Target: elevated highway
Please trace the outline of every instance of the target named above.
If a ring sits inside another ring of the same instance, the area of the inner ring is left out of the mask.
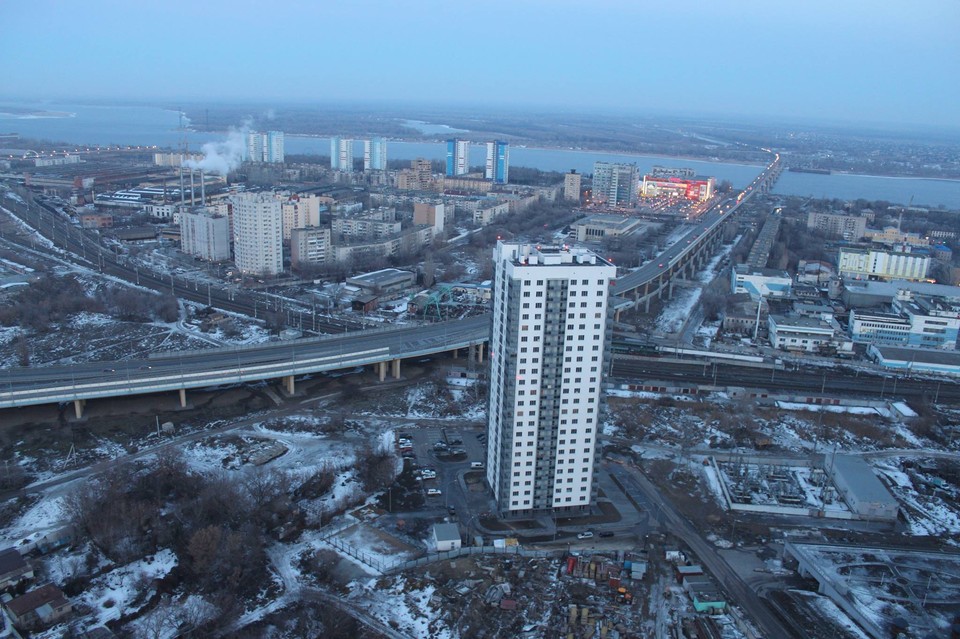
[[[32,369],[26,368],[6,369],[0,373],[0,409],[40,404],[73,402],[77,418],[81,417],[85,401],[89,399],[178,391],[182,407],[186,405],[186,393],[188,389],[261,381],[268,379],[283,379],[286,392],[293,394],[295,376],[368,365],[375,365],[382,381],[390,369],[394,377],[399,377],[401,360],[469,348],[469,356],[482,363],[485,343],[489,337],[491,315],[421,326],[358,331],[335,336],[245,347],[215,349],[180,353],[170,356],[123,362],[93,363]]]
[[[186,390],[191,389],[283,378],[286,390],[293,394],[295,376],[366,365],[375,365],[382,380],[389,370],[398,378],[401,360],[468,348],[471,356],[483,361],[483,345],[489,338],[490,315],[462,320],[415,327],[354,331],[340,335],[246,347],[214,349],[135,361],[84,364],[36,369],[8,369],[0,372],[0,409],[50,403],[74,402],[76,416],[82,416],[84,402],[90,399],[178,391],[181,405],[186,405]],[[686,236],[652,262],[614,282],[613,293],[619,296],[632,296],[636,304],[648,303],[653,296],[671,292],[673,279],[693,274],[708,258],[708,250],[719,242],[721,228],[739,206],[757,192],[764,192],[780,172],[780,160],[779,156],[735,199],[725,199],[700,219]],[[17,213],[36,229],[47,228],[50,238],[71,252],[81,253],[85,251],[83,234],[68,228],[59,228],[53,217],[44,226],[35,207],[23,206]],[[129,266],[116,256],[107,257],[97,245],[96,257],[101,270],[159,288],[169,285]],[[169,284],[172,293],[190,298],[190,293],[216,307],[249,312],[250,300],[236,296],[178,288],[171,276]],[[324,328],[343,330],[343,324]]]
[[[757,193],[766,193],[779,176],[782,169],[780,155],[775,153],[773,161],[736,197],[722,200],[698,219],[687,234],[657,257],[641,267],[617,279],[611,288],[614,295],[632,300],[634,308],[644,304],[644,310],[648,311],[653,298],[671,297],[675,280],[692,278],[697,271],[702,268],[716,251],[722,239],[722,229],[742,204],[746,202]]]

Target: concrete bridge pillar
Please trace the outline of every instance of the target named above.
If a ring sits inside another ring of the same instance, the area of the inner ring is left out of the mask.
[[[646,298],[645,296],[645,313],[649,313],[650,311],[651,296],[647,296]]]
[[[476,345],[477,355],[477,363],[482,364],[484,359],[484,344],[482,342]]]
[[[392,375],[394,379],[400,379],[400,367],[401,359],[397,358],[399,359],[392,360],[391,365],[392,371]]]
[[[667,288],[668,290],[667,298],[668,300],[673,298],[674,281],[670,279],[670,281]]]
[[[452,353],[453,359],[458,359],[459,349],[453,349]]]
[[[388,363],[386,361],[382,361],[377,363],[377,365],[379,380],[381,382],[385,381],[386,376],[387,372],[387,367]]]
[[[295,379],[293,375],[284,376],[283,380],[284,388],[287,394],[291,396],[295,394]]]
[[[187,408],[186,390],[184,387],[179,390],[179,400],[181,408]]]
[[[81,399],[77,399],[73,401],[74,405],[76,419],[82,419],[83,415],[83,411],[85,406],[86,400]]]

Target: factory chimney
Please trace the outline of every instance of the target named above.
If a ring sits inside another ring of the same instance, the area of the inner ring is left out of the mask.
[[[181,156],[180,174],[179,172],[180,184],[180,202],[181,206],[185,206],[185,190],[183,169],[182,160]]]
[[[191,206],[195,206],[195,171],[193,167],[191,167],[190,172],[191,202]]]
[[[203,170],[201,168],[200,173],[201,199],[201,206],[205,206],[205,179]]]

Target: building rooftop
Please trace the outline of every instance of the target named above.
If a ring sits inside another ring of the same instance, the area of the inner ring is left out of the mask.
[[[796,316],[790,316],[778,314],[771,314],[770,319],[779,327],[787,327],[816,328],[820,329],[827,328],[832,328],[832,324],[816,317]]]
[[[858,319],[874,319],[890,323],[901,323],[910,326],[910,320],[902,315],[894,313],[882,312],[874,312],[869,310],[851,309]]]
[[[461,538],[457,524],[447,523],[434,524],[434,536],[438,542],[451,541],[459,541]]]
[[[3,575],[27,568],[26,562],[17,550],[13,548],[9,548],[4,550],[0,551],[0,575]]]
[[[919,257],[929,257],[929,251],[924,247],[909,246],[907,250],[879,249],[875,247],[841,246],[839,252],[868,254],[871,253],[887,253],[893,255],[915,255]]]
[[[850,489],[855,493],[858,501],[862,502],[881,503],[897,505],[896,499],[892,496],[887,488],[880,482],[872,468],[862,457],[849,455],[835,455],[829,463],[833,465],[834,473],[841,473]]]
[[[348,278],[348,282],[355,284],[363,284],[369,286],[382,286],[410,279],[415,275],[411,272],[393,268],[388,268],[358,275]]]
[[[539,246],[527,244],[511,244],[501,243],[505,252],[512,252],[512,260],[515,265],[522,266],[553,266],[565,264],[571,265],[575,264],[585,266],[593,265],[598,266],[613,266],[612,264],[592,251],[581,247],[561,246]]]
[[[879,281],[857,280],[844,280],[844,287],[852,293],[871,295],[894,298],[900,290],[907,290],[913,293],[934,296],[941,296],[951,300],[960,300],[960,287],[948,285],[923,282],[915,282],[903,280]]]
[[[52,584],[46,584],[11,600],[6,605],[9,610],[18,617],[22,617],[25,614],[38,609],[45,605],[49,605],[52,607],[59,607],[69,602],[60,589]]]
[[[932,364],[950,366],[960,366],[960,351],[934,349],[912,348],[872,345],[871,349],[876,350],[885,361],[914,362],[924,364]]]
[[[598,214],[576,221],[575,226],[596,226],[624,231],[643,222],[636,218],[614,215]]]
[[[758,268],[752,268],[747,264],[738,264],[735,268],[737,274],[770,277],[780,277],[790,279],[790,276],[788,272],[780,269]]]

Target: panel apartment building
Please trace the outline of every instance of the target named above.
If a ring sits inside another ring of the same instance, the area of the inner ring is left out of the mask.
[[[488,428],[487,477],[502,516],[522,516],[544,511],[580,511],[589,509],[596,497],[595,470],[599,450],[597,444],[602,381],[610,346],[609,287],[617,272],[614,266],[587,249],[545,248],[500,242],[494,250],[495,272],[493,325],[491,339],[491,385]]]
[[[231,197],[233,208],[234,232],[234,251],[236,264],[241,273],[256,275],[274,275],[283,271],[282,235],[282,202],[273,193],[243,193]]]

